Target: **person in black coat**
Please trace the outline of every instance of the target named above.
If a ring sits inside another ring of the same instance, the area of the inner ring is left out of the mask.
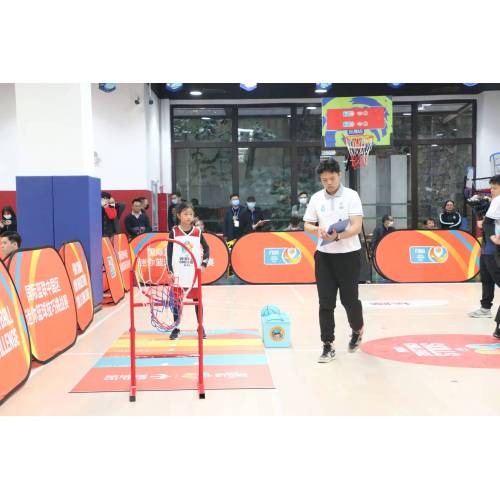
[[[254,196],[249,196],[247,199],[247,209],[242,213],[241,220],[244,231],[244,235],[255,231],[262,231],[265,223],[262,211],[259,207],[256,207],[256,201]]]
[[[110,193],[106,192],[101,192],[102,218],[102,236],[110,237],[121,232],[120,227],[119,220],[125,209],[125,203],[116,203]]]
[[[4,206],[2,209],[0,221],[0,234],[7,232],[17,232],[17,219],[14,210],[11,206]]]
[[[177,223],[176,212],[176,208],[182,201],[181,197],[181,193],[178,191],[171,194],[171,203],[168,208],[168,230],[172,229]]]
[[[382,217],[382,222],[381,226],[377,227],[373,232],[371,243],[371,249],[372,255],[378,242],[387,234],[391,232],[395,231],[394,224],[394,220],[392,215],[387,214]]]
[[[459,229],[462,221],[461,217],[459,213],[455,208],[454,202],[452,200],[448,200],[444,203],[442,212],[439,217],[440,225],[441,229]]]
[[[245,210],[240,205],[239,194],[232,194],[230,197],[231,206],[227,210],[223,222],[223,234],[227,242],[239,238],[245,234],[245,229],[243,225],[244,220],[242,220]]]
[[[143,206],[142,199],[137,198],[132,201],[132,211],[125,219],[125,225],[126,231],[130,238],[134,238],[134,237],[147,232],[151,232],[152,230],[150,223],[149,218],[143,210],[142,211]]]

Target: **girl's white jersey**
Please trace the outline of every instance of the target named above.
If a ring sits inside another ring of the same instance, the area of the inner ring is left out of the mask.
[[[191,255],[180,245],[173,244],[172,263],[173,272],[179,281],[179,285],[185,288],[197,288],[197,283],[193,283],[195,273],[195,269],[193,264]],[[201,230],[197,227],[193,227],[189,233],[185,233],[179,226],[175,226],[172,231],[173,233],[173,239],[182,243],[191,251],[194,256],[198,269],[201,265],[202,261]]]

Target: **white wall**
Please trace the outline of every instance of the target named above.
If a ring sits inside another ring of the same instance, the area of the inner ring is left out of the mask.
[[[170,111],[170,99],[161,99],[161,115],[160,132],[161,152],[162,178],[163,192],[170,193],[172,192],[172,167],[171,144],[171,134]]]
[[[162,180],[161,164],[160,127],[161,115],[160,117],[161,109],[160,100],[152,91],[149,95],[148,85],[145,85],[145,107],[146,111],[145,116],[146,150],[147,171],[149,184],[151,187],[151,181],[157,181],[160,185]],[[152,99],[153,104],[149,104],[149,99]]]
[[[8,83],[0,83],[0,190],[13,191],[16,189],[15,176],[17,169],[16,124],[15,84]]]
[[[500,151],[500,91],[488,91],[480,94],[478,99],[477,116],[477,177],[486,177],[491,175],[489,158],[492,153]]]
[[[15,94],[18,158],[17,175],[94,175],[93,154],[93,133],[90,112],[91,93],[90,84],[15,84]]]
[[[103,189],[127,190],[132,189],[150,189],[148,174],[146,147],[145,114],[144,94],[144,83],[128,84],[120,83],[114,92],[110,93],[100,91],[97,84],[92,84],[92,102],[95,150],[98,155],[99,161],[96,167],[96,175],[101,178],[101,185]],[[142,100],[137,106],[134,101],[138,96]]]

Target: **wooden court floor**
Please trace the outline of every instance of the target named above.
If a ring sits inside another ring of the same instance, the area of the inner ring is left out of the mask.
[[[68,393],[122,332],[128,329],[128,301],[124,300],[117,306],[99,311],[87,332],[79,337],[74,347],[45,366],[34,369],[28,382],[0,407],[0,415],[102,415],[106,416],[159,415],[199,416],[356,415],[500,415],[500,369],[434,366],[389,360],[361,352],[347,353],[349,331],[345,311],[339,302],[336,311],[337,358],[329,364],[317,364],[321,348],[317,315],[317,298],[315,285],[252,286],[251,285],[205,287],[205,329],[240,328],[260,329],[260,309],[267,304],[275,304],[290,315],[292,324],[292,348],[265,350],[276,389],[216,390],[207,392],[206,400],[199,400],[195,391],[138,392],[137,403],[129,403],[127,393],[72,394]],[[491,335],[494,328],[493,319],[470,319],[466,313],[480,306],[481,283],[456,284],[360,284],[360,297],[366,304],[376,302],[364,310],[366,330],[364,341],[404,335],[454,334]],[[189,307],[181,326],[191,329],[195,326],[194,312]],[[413,304],[409,307],[390,307],[390,303],[406,302]],[[144,328],[151,328],[144,314]]]

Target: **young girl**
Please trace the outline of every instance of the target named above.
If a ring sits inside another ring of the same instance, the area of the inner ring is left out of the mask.
[[[201,229],[193,225],[194,217],[194,213],[193,204],[186,202],[182,202],[176,208],[176,217],[179,225],[173,227],[169,234],[169,239],[181,242],[190,249],[196,261],[198,267],[201,267],[202,271],[206,268],[209,258],[209,247],[204,238]],[[185,259],[185,249],[179,245],[169,243],[167,247],[168,267],[179,279],[179,283],[185,290],[191,288],[194,276],[194,268],[190,258]],[[170,334],[170,340],[176,339],[181,331],[175,327]],[[196,314],[198,318],[198,306],[195,306]],[[174,310],[174,319],[177,320],[177,315]],[[207,337],[203,328],[203,338]],[[193,289],[197,287],[198,283],[194,283]]]

